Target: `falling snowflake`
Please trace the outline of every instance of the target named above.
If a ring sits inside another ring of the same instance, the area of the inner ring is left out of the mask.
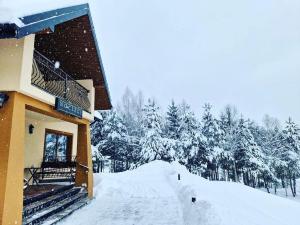
[[[58,61],[56,61],[54,67],[55,65],[55,69],[58,69],[60,66],[60,62]]]

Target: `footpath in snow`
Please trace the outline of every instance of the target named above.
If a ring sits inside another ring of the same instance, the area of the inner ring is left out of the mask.
[[[190,174],[185,168],[177,163],[170,164],[162,161],[155,161],[140,167],[136,170],[113,174],[99,174],[95,175],[95,199],[87,206],[76,212],[58,225],[177,225],[299,225],[300,217],[300,203],[262,192],[240,184],[223,182],[210,182],[198,176]],[[191,197],[196,197],[197,201],[192,204]],[[182,178],[178,181],[178,173]]]

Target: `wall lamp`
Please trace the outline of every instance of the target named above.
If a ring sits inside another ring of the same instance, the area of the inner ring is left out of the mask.
[[[9,97],[7,94],[3,93],[0,92],[0,108],[2,108],[4,104],[8,101]]]
[[[31,123],[29,126],[29,134],[33,134],[34,128],[35,128]]]

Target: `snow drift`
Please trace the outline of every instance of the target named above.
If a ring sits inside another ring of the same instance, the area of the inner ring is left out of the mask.
[[[114,174],[101,174],[95,175],[95,199],[86,207],[78,211],[66,220],[60,223],[63,225],[81,225],[85,224],[102,225],[173,225],[286,225],[298,225],[300,218],[299,214],[300,210],[300,204],[296,202],[259,191],[243,185],[235,183],[217,182],[210,182],[198,176],[191,174],[182,166],[177,163],[170,164],[162,161],[155,161],[142,166],[135,170]],[[196,203],[191,202],[192,197],[196,197]],[[180,174],[180,180],[178,180],[178,174]]]

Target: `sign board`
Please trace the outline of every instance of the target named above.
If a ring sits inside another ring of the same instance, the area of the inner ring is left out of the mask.
[[[61,98],[57,97],[55,103],[55,108],[56,110],[64,113],[75,117],[82,118],[82,112],[83,110],[79,107],[75,106],[66,100]]]

